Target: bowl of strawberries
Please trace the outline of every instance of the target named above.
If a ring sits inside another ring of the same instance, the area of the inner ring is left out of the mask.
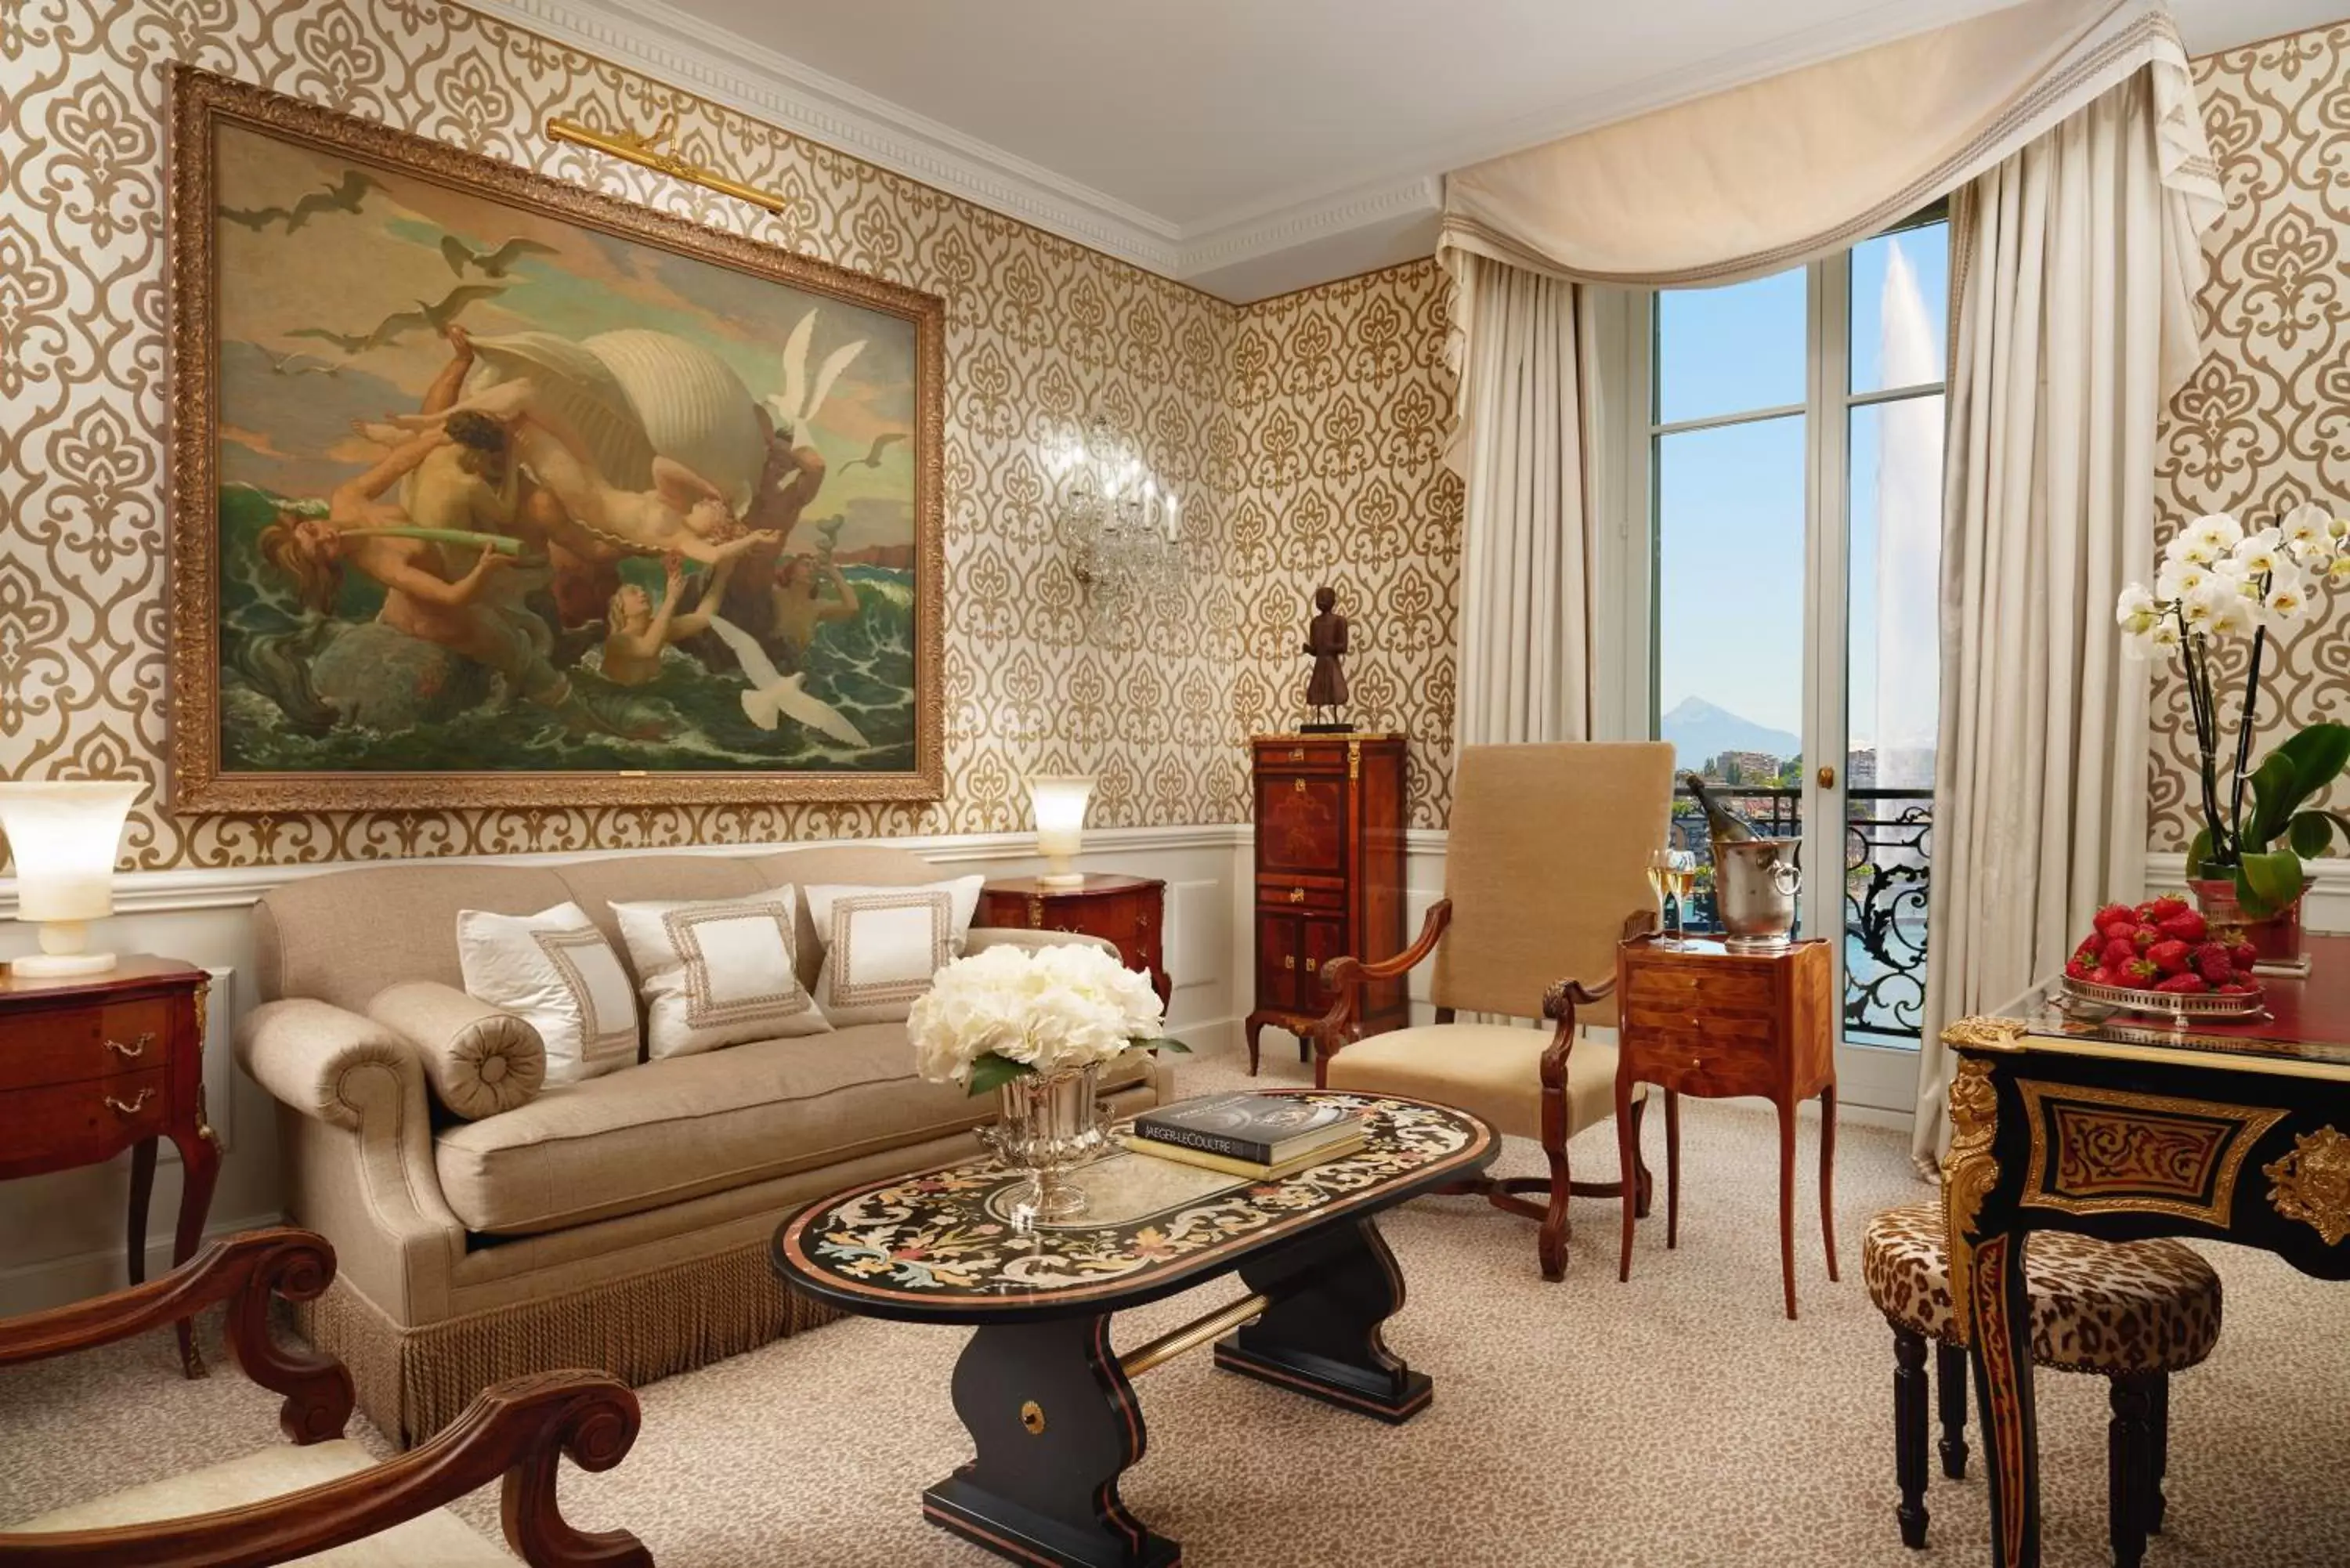
[[[2262,990],[2251,973],[2256,951],[2238,930],[2213,928],[2182,898],[2164,895],[2136,905],[2112,903],[2095,913],[2093,931],[2081,942],[2064,968],[2064,989],[2072,997],[2102,1006],[2178,1017],[2222,1018],[2256,1016],[2265,1010]]]

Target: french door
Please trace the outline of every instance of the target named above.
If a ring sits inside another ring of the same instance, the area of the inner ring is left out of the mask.
[[[1913,1107],[1923,995],[1938,693],[1939,546],[1948,305],[1946,223],[1934,215],[1806,267],[1722,289],[1660,292],[1635,304],[1633,342],[1645,344],[1645,421],[1629,421],[1627,456],[1646,479],[1648,607],[1645,657],[1648,732],[1675,743],[1680,767],[1699,772],[1770,830],[1802,840],[1801,933],[1833,938],[1842,1014],[1837,1062],[1843,1102],[1906,1112]],[[1707,831],[1693,804],[1676,805],[1676,831],[1701,845]],[[1712,917],[1709,887],[1693,902],[1694,925]]]

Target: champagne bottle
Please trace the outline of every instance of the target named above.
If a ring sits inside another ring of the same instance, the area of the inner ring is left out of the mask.
[[[1700,776],[1693,771],[1685,771],[1679,775],[1707,816],[1713,844],[1745,842],[1767,836],[1725,800],[1711,792]]]

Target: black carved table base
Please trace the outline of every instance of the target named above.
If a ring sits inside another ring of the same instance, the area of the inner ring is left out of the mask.
[[[1118,1480],[1146,1450],[1145,1427],[1132,1387],[1109,1345],[1109,1316],[1105,1314],[1051,1322],[982,1326],[972,1334],[952,1377],[952,1404],[974,1442],[975,1459],[922,1494],[928,1520],[1014,1561],[1090,1568],[1166,1568],[1180,1560],[1178,1544],[1150,1532],[1119,1501]]]
[[[1076,1224],[1024,1230],[1008,1223],[999,1201],[1019,1179],[994,1162],[975,1159],[870,1183],[811,1205],[780,1227],[773,1254],[778,1274],[795,1289],[849,1313],[974,1328],[952,1376],[951,1400],[972,1441],[973,1458],[922,1494],[927,1520],[1008,1560],[1039,1568],[1171,1568],[1182,1559],[1179,1543],[1153,1532],[1120,1499],[1119,1480],[1145,1453],[1145,1425],[1130,1378],[1239,1324],[1214,1345],[1216,1366],[1395,1425],[1428,1406],[1432,1384],[1387,1350],[1381,1329],[1406,1300],[1400,1271],[1373,1221],[1378,1212],[1485,1169],[1498,1151],[1494,1131],[1464,1111],[1393,1096],[1293,1091],[1364,1117],[1365,1147],[1274,1181],[1252,1181],[1139,1154],[1117,1153],[1086,1168],[1093,1206]],[[1110,1346],[1113,1315],[1237,1274],[1248,1293],[1120,1357]]]
[[[1422,1410],[1432,1398],[1431,1381],[1386,1349],[1380,1325],[1403,1306],[1404,1288],[1399,1269],[1372,1220],[1367,1218],[1243,1266],[1241,1275],[1253,1290],[1272,1298],[1264,1314],[1215,1345],[1215,1366],[1398,1425]]]
[[[952,1375],[952,1401],[977,1450],[972,1461],[923,1493],[928,1520],[1014,1561],[1075,1568],[1165,1568],[1180,1561],[1180,1544],[1152,1532],[1119,1499],[1118,1480],[1146,1451],[1145,1427],[1132,1386],[1109,1345],[1109,1315],[1103,1314],[1071,1320],[982,1326],[973,1334]],[[1393,1424],[1406,1420],[1429,1405],[1433,1385],[1386,1349],[1379,1328],[1404,1303],[1402,1277],[1374,1222],[1367,1216],[1266,1254],[1239,1270],[1245,1283],[1270,1301],[1263,1315],[1215,1345],[1215,1365]]]

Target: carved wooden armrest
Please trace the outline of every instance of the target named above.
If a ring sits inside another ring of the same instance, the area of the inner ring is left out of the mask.
[[[1546,1049],[1541,1064],[1542,1079],[1546,1085],[1564,1086],[1576,1023],[1576,1008],[1594,1004],[1615,993],[1617,975],[1612,972],[1604,980],[1589,986],[1573,977],[1556,980],[1545,989],[1541,1016],[1556,1023],[1554,1039]],[[1657,929],[1658,921],[1654,910],[1636,910],[1623,922],[1621,940],[1629,940]]]
[[[1567,1064],[1575,1036],[1577,1007],[1590,1005],[1607,998],[1616,991],[1616,978],[1612,976],[1591,986],[1571,978],[1555,981],[1546,989],[1543,1003],[1543,1017],[1555,1022],[1555,1036],[1543,1055],[1540,1070],[1544,1085],[1565,1085]]]
[[[0,1366],[34,1361],[120,1340],[227,1302],[227,1337],[239,1365],[255,1383],[286,1397],[279,1423],[290,1440],[302,1445],[340,1436],[353,1407],[352,1381],[338,1361],[306,1347],[282,1345],[269,1334],[269,1300],[274,1294],[296,1302],[312,1301],[324,1292],[336,1274],[336,1253],[324,1237],[297,1228],[276,1227],[236,1235],[211,1242],[187,1262],[155,1281],[65,1306],[0,1321]]]
[[[0,1563],[17,1568],[135,1563],[166,1568],[286,1563],[368,1537],[445,1505],[504,1475],[502,1516],[508,1542],[533,1568],[652,1568],[650,1553],[628,1532],[581,1532],[561,1519],[555,1498],[557,1464],[564,1454],[587,1471],[607,1470],[626,1456],[640,1427],[638,1400],[627,1386],[601,1372],[567,1369],[513,1379],[484,1390],[455,1422],[427,1442],[368,1470],[255,1503],[201,1515],[99,1530],[0,1536]]]
[[[1426,960],[1434,950],[1449,924],[1451,906],[1449,899],[1439,899],[1428,910],[1420,934],[1408,950],[1388,960],[1367,961],[1350,956],[1335,957],[1321,967],[1321,982],[1334,994],[1330,1008],[1311,1028],[1318,1059],[1325,1060],[1349,1043],[1360,1009],[1362,992],[1370,982],[1400,977]]]

